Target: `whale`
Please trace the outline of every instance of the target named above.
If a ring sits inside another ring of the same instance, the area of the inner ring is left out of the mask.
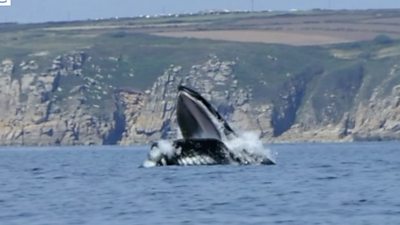
[[[239,138],[239,136],[221,115],[206,99],[193,89],[179,84],[178,88],[176,104],[176,119],[182,138],[171,141],[162,140],[152,143],[147,158],[142,165],[143,167],[164,166],[169,166],[173,165],[182,166],[230,164],[243,165],[272,165],[276,163],[261,152],[241,146],[237,147],[232,147],[229,143]]]

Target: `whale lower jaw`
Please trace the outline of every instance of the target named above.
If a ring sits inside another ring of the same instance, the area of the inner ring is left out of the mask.
[[[153,144],[149,153],[148,158],[143,164],[143,167],[166,166],[174,165],[183,166],[213,165],[222,164],[245,165],[270,165],[275,163],[270,160],[264,155],[250,153],[244,149],[234,152],[228,149],[224,143],[216,139],[194,139],[184,140],[180,139],[175,141],[171,144],[165,144],[165,142],[158,142]]]
[[[197,155],[198,156],[176,158],[173,163],[169,162],[166,158],[164,158],[157,162],[158,161],[147,160],[143,163],[143,167],[167,166],[171,165],[184,166],[190,166],[211,165],[215,165],[219,164],[214,159],[209,156],[203,155]]]
[[[184,157],[177,159],[177,165],[187,166],[202,165],[214,165],[218,163],[215,160],[209,156],[203,155],[195,155],[197,156],[188,157]]]

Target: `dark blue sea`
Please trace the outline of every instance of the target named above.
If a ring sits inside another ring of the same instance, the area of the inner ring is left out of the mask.
[[[146,156],[147,147],[90,147],[0,148],[0,225],[43,225],[72,224],[115,225],[172,224],[291,224],[295,225],[328,224],[336,225],[343,224],[355,225],[400,224],[400,143],[384,143],[318,144],[283,144],[266,146],[276,154],[277,166],[211,166],[139,168]]]

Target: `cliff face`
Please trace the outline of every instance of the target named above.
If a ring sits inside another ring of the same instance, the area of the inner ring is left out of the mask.
[[[179,137],[175,115],[176,87],[180,84],[187,85],[197,90],[216,107],[219,112],[230,122],[234,129],[239,132],[246,131],[255,131],[266,141],[321,141],[400,140],[400,85],[396,85],[399,71],[393,69],[383,82],[376,86],[370,98],[362,99],[361,94],[368,84],[365,80],[366,73],[362,65],[356,64],[335,70],[329,73],[318,67],[305,70],[295,75],[282,84],[276,99],[268,96],[254,100],[252,87],[243,85],[237,78],[235,71],[236,62],[220,60],[217,56],[212,56],[201,65],[193,65],[187,74],[183,72],[181,66],[172,66],[161,76],[157,79],[152,88],[145,93],[139,108],[132,109],[128,114],[135,115],[135,120],[126,120],[126,130],[120,144],[142,143],[163,138],[174,138]],[[385,93],[391,85],[392,91]]]
[[[357,107],[356,115],[359,115],[354,119],[353,138],[356,140],[374,140],[378,141],[385,140],[400,140],[400,85],[397,85],[392,88],[391,94],[387,97],[383,99],[380,99],[376,96],[372,96],[369,101],[361,104]]]
[[[0,143],[4,145],[43,145],[64,144],[68,145],[79,144],[103,144],[106,138],[115,127],[115,121],[111,114],[109,118],[101,118],[95,114],[92,108],[97,106],[86,104],[87,98],[85,93],[88,88],[87,84],[80,84],[72,87],[68,90],[64,90],[66,85],[60,85],[63,78],[70,76],[81,76],[81,67],[85,57],[84,53],[80,52],[57,57],[49,67],[43,70],[33,59],[28,62],[23,61],[19,64],[7,59],[1,62],[0,71],[0,90],[1,118]]]
[[[17,55],[0,60],[0,145],[85,145],[146,143],[163,138],[175,138],[180,136],[175,119],[177,86],[183,84],[195,89],[211,102],[237,132],[256,131],[264,141],[339,141],[366,140],[400,140],[400,70],[398,64],[400,57],[400,43],[376,44],[372,47],[359,45],[332,47],[327,49],[315,48],[267,47],[260,45],[221,44],[217,45],[182,46],[168,39],[164,44],[164,39],[147,40],[140,35],[137,48],[152,54],[162,54],[167,59],[172,47],[176,48],[169,60],[183,63],[166,63],[161,59],[146,55],[138,55],[136,49],[128,54],[117,54],[128,51],[122,47],[117,52],[106,52],[108,45],[95,46],[88,49],[59,54],[44,51]],[[153,67],[162,68],[160,73],[154,74]],[[201,52],[201,57],[192,57],[195,51]],[[120,40],[121,45],[133,41],[129,40]],[[130,64],[133,60],[141,63]],[[189,46],[190,50],[182,53]]]
[[[400,140],[400,73],[397,54],[385,62],[381,59],[389,56],[370,53],[365,61],[341,59],[333,66],[327,66],[320,62],[299,68],[294,67],[293,73],[273,74],[286,65],[284,59],[266,51],[264,64],[273,69],[270,75],[268,71],[252,83],[252,71],[248,70],[243,74],[243,68],[258,69],[247,65],[248,61],[238,58],[221,57],[216,54],[209,55],[197,63],[186,66],[170,64],[152,83],[151,87],[142,91],[137,90],[135,82],[141,81],[135,75],[136,70],[125,63],[124,56],[113,56],[97,55],[90,51],[74,51],[64,54],[44,57],[45,54],[32,54],[22,58],[4,59],[0,62],[0,145],[86,145],[147,143],[162,138],[174,138],[179,137],[175,115],[177,86],[183,84],[195,89],[211,102],[236,131],[256,131],[264,141],[339,141],[366,140]],[[373,75],[376,66],[381,64],[385,65],[378,76]]]

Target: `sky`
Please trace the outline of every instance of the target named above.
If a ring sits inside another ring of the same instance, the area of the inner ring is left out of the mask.
[[[197,12],[211,10],[252,10],[252,1],[254,10],[285,10],[298,9],[300,10],[318,8],[333,9],[360,9],[383,8],[400,8],[400,0],[12,0],[12,5],[8,7],[0,6],[0,22],[8,22],[31,23],[50,21],[83,20],[90,19],[120,17],[133,17],[143,15],[170,14]]]

